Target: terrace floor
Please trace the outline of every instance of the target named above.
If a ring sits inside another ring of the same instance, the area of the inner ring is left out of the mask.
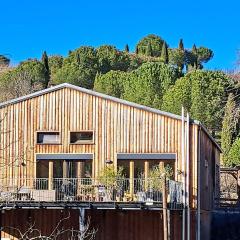
[[[162,179],[136,179],[106,179],[102,180],[89,178],[88,179],[78,178],[44,179],[6,179],[1,181],[0,188],[0,208],[85,208],[89,209],[93,208],[98,209],[148,209],[153,210],[162,208],[162,187],[161,183]],[[166,185],[167,195],[167,203],[169,209],[182,209],[182,184],[176,181],[168,180]]]

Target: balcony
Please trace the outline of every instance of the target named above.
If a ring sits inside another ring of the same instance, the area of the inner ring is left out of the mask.
[[[36,179],[4,179],[0,180],[0,207],[52,207],[101,207],[105,208],[109,207],[120,208],[124,206],[127,207],[131,207],[135,206],[143,208],[162,208],[162,183],[163,179],[129,179],[125,178],[119,179],[109,179],[77,178],[53,178],[55,179],[41,178]],[[169,209],[177,209],[182,208],[182,184],[172,180],[167,180],[166,184],[167,202]]]

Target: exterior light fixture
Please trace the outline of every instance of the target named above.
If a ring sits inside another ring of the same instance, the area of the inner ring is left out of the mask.
[[[108,164],[112,164],[113,162],[113,161],[109,159],[104,161],[106,162],[104,163]]]

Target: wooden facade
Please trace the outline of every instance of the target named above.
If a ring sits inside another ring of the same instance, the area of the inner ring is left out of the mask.
[[[67,84],[62,84],[25,97],[7,102],[0,105],[0,153],[2,170],[0,174],[2,179],[14,179],[19,180],[29,178],[36,178],[37,171],[36,166],[36,155],[41,154],[92,154],[92,176],[97,177],[108,161],[113,161],[113,165],[117,168],[119,154],[157,154],[175,154],[174,167],[174,179],[182,182],[184,168],[182,164],[182,126],[181,117],[179,116],[125,101]],[[217,181],[219,165],[220,148],[201,124],[191,120],[189,132],[189,147],[190,168],[189,172],[190,180],[190,206],[195,211],[197,207],[198,193],[198,187],[200,186],[201,198],[200,196],[202,210],[211,212],[214,202],[214,198],[218,190]],[[70,144],[70,133],[79,131],[93,131],[93,142],[81,144]],[[61,141],[57,144],[37,144],[37,132],[59,132]],[[144,163],[147,172],[149,162],[145,158]]]

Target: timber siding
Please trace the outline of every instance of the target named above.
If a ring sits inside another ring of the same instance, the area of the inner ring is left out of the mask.
[[[182,129],[181,122],[181,117],[156,110],[136,104],[114,98],[88,90],[81,91],[81,89],[68,84],[64,84],[57,88],[44,90],[42,94],[36,93],[18,100],[13,100],[1,105],[0,111],[1,123],[0,127],[1,135],[1,148],[0,152],[2,160],[7,167],[2,173],[2,177],[7,178],[36,178],[36,154],[43,153],[51,154],[68,153],[88,153],[93,154],[93,177],[97,177],[99,173],[105,166],[107,160],[112,160],[116,168],[117,164],[117,153],[172,153],[176,154],[175,169],[180,171],[175,171],[175,179],[181,181],[181,174],[177,173],[182,170],[181,162],[181,133]],[[191,206],[196,207],[197,183],[198,134],[199,125],[192,123],[190,126],[190,166]],[[70,131],[79,131],[81,130],[92,130],[94,134],[94,143],[88,144],[70,144]],[[37,131],[56,131],[60,133],[60,144],[36,144],[36,135]],[[205,134],[206,139],[202,140],[202,146],[209,147],[216,151],[216,165],[219,161],[219,149],[215,142],[210,139],[209,135]],[[212,202],[207,204],[206,208],[208,209]],[[211,162],[211,155],[208,160]]]

